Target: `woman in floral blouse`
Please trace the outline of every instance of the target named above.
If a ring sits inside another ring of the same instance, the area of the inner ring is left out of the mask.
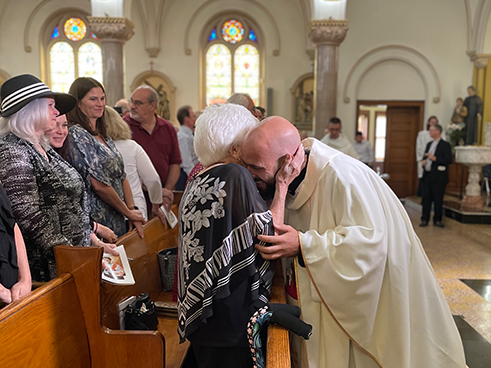
[[[247,324],[253,313],[267,303],[272,283],[274,268],[270,262],[262,259],[253,245],[259,242],[256,237],[261,234],[273,234],[273,220],[277,223],[283,223],[283,212],[287,186],[298,173],[292,173],[290,179],[278,181],[277,193],[269,210],[258,192],[253,178],[246,168],[240,165],[240,144],[247,131],[259,121],[244,107],[232,104],[207,107],[197,121],[195,135],[195,148],[197,156],[205,169],[189,181],[180,203],[179,216],[180,221],[178,287],[178,330],[182,343],[186,338],[190,341],[199,367],[252,367],[252,359],[246,335]],[[285,159],[281,172],[285,172],[285,166],[292,164],[290,159]],[[295,162],[297,169],[303,162]]]
[[[77,98],[77,106],[68,114],[69,132],[66,150],[66,158],[77,170],[84,180],[89,199],[90,215],[93,221],[100,223],[112,229],[118,237],[126,233],[125,216],[129,221],[129,229],[136,227],[141,237],[143,237],[143,230],[142,226],[145,221],[134,202],[130,187],[126,178],[122,156],[116,148],[112,140],[107,136],[104,117],[105,101],[105,90],[99,82],[91,78],[77,78],[71,86],[69,92]]]

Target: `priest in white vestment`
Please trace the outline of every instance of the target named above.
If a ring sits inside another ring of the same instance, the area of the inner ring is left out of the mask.
[[[332,117],[329,122],[327,128],[328,133],[321,139],[321,143],[322,142],[330,147],[335,149],[348,155],[356,159],[359,158],[358,154],[348,138],[343,135],[341,125],[341,120],[336,117]]]
[[[285,225],[275,226],[281,235],[271,237],[263,236],[259,238],[272,244],[268,247],[256,246],[263,258],[270,259],[289,256],[295,256],[298,299],[304,321],[314,326],[312,337],[305,342],[306,354],[302,367],[317,368],[423,368],[466,368],[461,338],[427,256],[404,208],[387,184],[365,165],[311,138],[302,141],[307,153],[305,166],[287,199]],[[294,127],[283,118],[272,117],[249,133],[243,143],[242,158],[255,180],[260,192],[267,193],[274,180],[279,158],[286,153],[293,153],[299,138]]]

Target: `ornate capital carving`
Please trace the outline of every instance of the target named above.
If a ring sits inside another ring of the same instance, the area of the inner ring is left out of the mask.
[[[310,24],[309,35],[312,42],[317,45],[320,44],[326,44],[339,45],[344,39],[348,30],[348,20],[340,20],[328,19],[326,20],[312,20]]]
[[[161,47],[147,47],[146,50],[150,57],[152,58],[156,58],[161,49],[159,48]]]
[[[486,58],[479,57],[474,60],[475,67],[478,69],[485,69],[487,67],[488,63],[488,59]]]
[[[103,41],[117,41],[124,42],[128,40],[133,36],[134,32],[133,33],[134,24],[126,18],[114,17],[96,17],[88,16],[89,25],[92,32],[99,38]]]

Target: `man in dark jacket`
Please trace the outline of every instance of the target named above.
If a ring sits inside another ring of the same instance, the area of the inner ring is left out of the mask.
[[[435,226],[443,227],[442,219],[443,209],[443,199],[446,186],[448,182],[448,167],[452,162],[452,156],[451,147],[449,143],[441,139],[442,127],[437,124],[429,128],[429,133],[433,140],[427,144],[422,163],[424,171],[422,181],[422,204],[423,208],[420,226],[427,226],[430,218],[431,208],[432,202],[434,205],[434,212],[433,221]]]

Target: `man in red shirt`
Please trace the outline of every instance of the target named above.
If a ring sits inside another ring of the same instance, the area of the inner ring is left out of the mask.
[[[179,177],[181,160],[176,131],[172,124],[162,118],[157,116],[155,112],[158,106],[159,98],[157,93],[153,88],[144,85],[139,87],[134,91],[130,100],[130,114],[123,119],[129,124],[132,131],[133,140],[143,147],[150,158],[161,179],[162,184],[163,204],[169,210],[173,201],[173,195],[172,191]]]

